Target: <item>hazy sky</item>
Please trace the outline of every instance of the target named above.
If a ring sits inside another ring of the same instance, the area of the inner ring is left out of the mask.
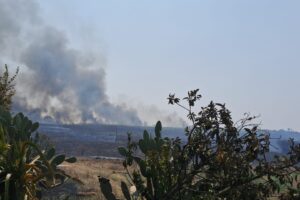
[[[290,128],[300,131],[300,94],[299,90],[300,82],[300,11],[300,1],[277,1],[273,0],[265,1],[226,1],[172,0],[166,1],[127,0],[111,1],[90,0],[86,1],[78,0],[53,0],[49,1],[39,0],[41,18],[47,23],[66,33],[69,39],[69,44],[75,47],[94,51],[105,60],[106,86],[107,94],[111,101],[120,104],[125,104],[135,108],[146,118],[147,113],[154,112],[165,112],[170,113],[175,111],[185,118],[184,112],[179,108],[168,105],[166,99],[169,93],[175,93],[179,96],[185,95],[188,90],[199,88],[203,97],[203,105],[207,104],[209,100],[226,103],[233,113],[234,119],[239,119],[246,111],[255,114],[260,114],[263,127],[271,129]],[[149,123],[154,123],[152,118],[159,115],[153,115]]]

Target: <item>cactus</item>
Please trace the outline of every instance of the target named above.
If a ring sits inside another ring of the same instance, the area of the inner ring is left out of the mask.
[[[176,104],[188,111],[188,117],[192,125],[186,128],[186,141],[183,145],[179,138],[162,138],[162,125],[158,121],[156,125],[154,138],[145,130],[142,138],[137,143],[132,141],[129,133],[127,147],[119,147],[119,153],[126,158],[123,163],[131,184],[135,187],[137,195],[135,199],[159,200],[204,199],[267,199],[281,193],[288,193],[285,195],[281,195],[280,199],[299,199],[300,193],[299,187],[295,187],[297,180],[297,175],[300,171],[300,145],[290,140],[290,150],[288,155],[275,156],[272,160],[267,159],[270,148],[269,134],[258,130],[258,125],[253,124],[251,116],[247,116],[239,121],[241,124],[233,123],[230,111],[222,104],[210,102],[208,106],[204,107],[196,114],[191,109],[202,96],[197,94],[198,90],[188,91],[188,96],[182,99],[188,101],[188,106],[183,106],[175,95],[170,95],[168,99],[170,104]],[[128,191],[123,183],[122,188],[125,198],[128,199]]]
[[[107,179],[103,177],[97,177],[100,179],[98,179],[99,181],[101,190],[103,194],[107,200],[116,200],[116,198],[114,194],[112,192],[112,187],[110,183],[109,179]]]
[[[126,200],[131,200],[131,198],[129,190],[126,184],[126,182],[125,184],[122,180],[121,185],[122,192]]]
[[[0,149],[3,149],[0,153],[0,198],[9,200],[10,199],[22,200],[26,198],[29,199],[36,199],[40,194],[40,187],[49,188],[62,184],[69,176],[62,170],[58,168],[58,165],[65,161],[71,163],[76,162],[76,157],[66,158],[65,155],[55,155],[55,149],[51,148],[46,151],[42,150],[38,145],[36,137],[34,137],[39,126],[39,123],[34,123],[21,113],[19,113],[13,116],[6,110],[0,108]]]
[[[155,134],[154,138],[145,130],[143,134],[143,138],[138,141],[138,143],[132,143],[130,139],[126,148],[121,146],[118,150],[120,154],[125,157],[124,166],[126,168],[132,165],[133,162],[137,164],[138,170],[134,171],[131,177],[133,182],[137,189],[139,196],[144,197],[147,199],[158,199],[162,198],[165,191],[172,185],[170,181],[164,177],[165,175],[169,176],[172,175],[174,180],[178,175],[177,171],[170,170],[170,163],[169,163],[171,156],[170,152],[172,147],[176,144],[172,142],[167,138],[162,139],[161,134],[162,129],[162,125],[160,121],[158,121],[155,127]],[[144,155],[144,158],[139,157],[133,155],[134,147],[138,147]],[[123,184],[124,189],[123,191],[125,198],[128,199],[128,196],[125,187],[124,182]]]
[[[98,180],[100,184],[100,188],[102,192],[102,193],[107,200],[117,200],[116,196],[114,195],[112,191],[112,187],[110,183],[109,179],[107,179],[103,177],[98,176]],[[125,182],[122,181],[121,184],[121,188],[123,195],[126,200],[132,200],[131,195],[127,186]]]

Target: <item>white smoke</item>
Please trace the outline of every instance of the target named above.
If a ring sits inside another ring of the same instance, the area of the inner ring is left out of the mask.
[[[21,65],[21,70],[18,79],[17,90],[17,94],[14,100],[14,110],[26,112],[37,120],[48,119],[63,123],[110,123],[133,125],[141,125],[142,123],[134,109],[112,104],[109,100],[106,94],[105,79],[105,72],[104,68],[105,60],[99,62],[96,58],[97,52],[88,53],[83,50],[72,49],[65,33],[44,23],[39,16],[39,8],[37,3],[32,0],[0,0],[0,50],[1,56],[0,60],[1,64],[6,63],[8,60]]]

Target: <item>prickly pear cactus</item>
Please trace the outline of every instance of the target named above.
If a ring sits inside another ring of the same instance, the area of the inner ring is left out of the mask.
[[[131,179],[137,190],[140,197],[148,199],[161,199],[169,189],[170,186],[174,184],[178,176],[179,163],[173,163],[173,157],[178,156],[180,148],[180,139],[172,140],[168,138],[163,138],[161,133],[162,129],[162,125],[160,121],[158,121],[154,129],[154,137],[145,130],[143,134],[143,138],[136,143],[132,142],[130,136],[129,137],[127,148],[121,147],[118,149],[120,154],[126,158],[123,164],[125,168],[134,168],[133,173],[130,176]],[[134,153],[136,149],[139,149],[144,156],[138,156]],[[137,169],[133,167],[137,165]]]
[[[77,161],[75,157],[68,158],[64,155],[56,155],[54,147],[46,151],[45,151],[38,146],[35,135],[39,125],[38,123],[34,123],[21,113],[19,113],[13,116],[7,111],[0,108],[0,149],[3,149],[0,153],[0,198],[5,200],[16,199],[35,199],[40,196],[40,188],[50,188],[62,184],[69,176],[62,170],[57,167],[64,161],[72,163]]]

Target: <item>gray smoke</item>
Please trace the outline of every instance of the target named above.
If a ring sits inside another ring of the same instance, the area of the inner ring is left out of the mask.
[[[137,114],[136,110],[123,105],[116,105],[111,103],[106,95],[105,78],[105,69],[104,71],[105,60],[99,61],[97,53],[88,53],[71,48],[65,33],[58,30],[54,27],[48,26],[38,17],[38,5],[32,0],[0,0],[0,51],[1,55],[0,62],[20,63],[21,67],[17,85],[17,94],[14,100],[14,109],[18,111],[22,111],[27,113],[38,120],[42,119],[64,123],[112,123],[134,125],[141,125],[142,123]]]

